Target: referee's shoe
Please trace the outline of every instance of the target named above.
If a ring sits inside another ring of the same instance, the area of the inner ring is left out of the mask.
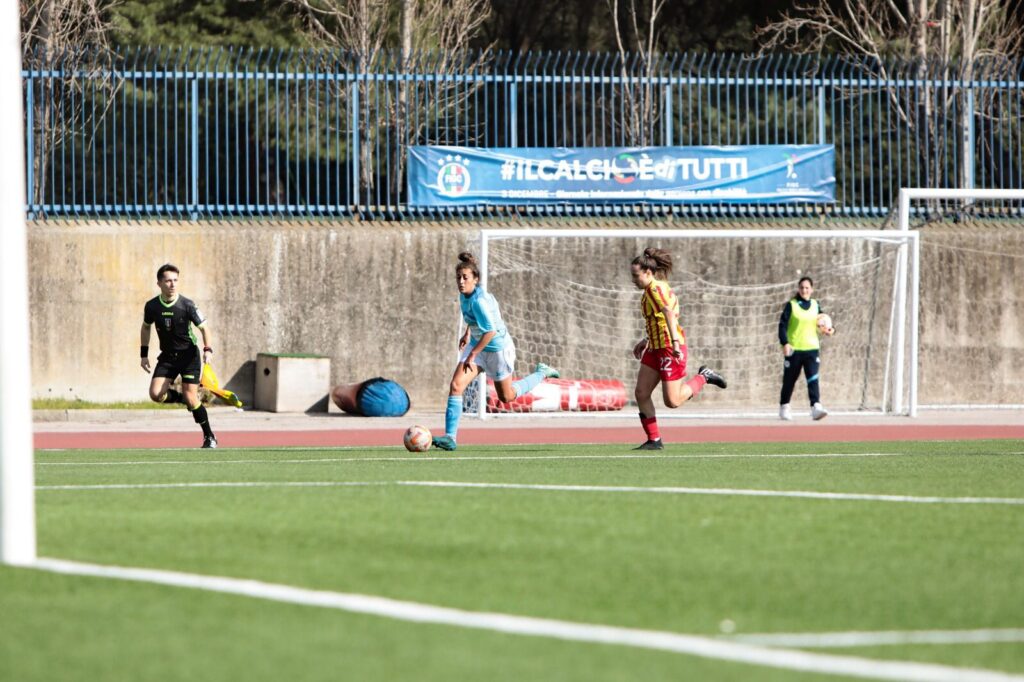
[[[202,449],[215,449],[218,447],[218,443],[215,437],[213,435],[204,437]]]

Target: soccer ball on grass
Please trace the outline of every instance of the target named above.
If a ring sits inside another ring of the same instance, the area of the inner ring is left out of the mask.
[[[430,432],[427,428],[417,425],[413,425],[407,429],[404,435],[403,442],[407,450],[411,452],[423,452],[431,448],[432,436]]]

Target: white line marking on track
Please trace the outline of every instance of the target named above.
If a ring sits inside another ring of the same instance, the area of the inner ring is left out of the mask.
[[[250,481],[246,482],[189,482],[167,483],[39,485],[36,490],[90,490],[208,488],[330,487],[386,486],[544,491],[565,492],[626,493],[640,493],[684,495],[741,496],[795,498],[826,500],[891,502],[895,503],[1024,505],[1024,498],[911,496],[905,495],[778,490],[717,488],[618,486],[536,484],[442,481],[372,481],[366,482],[344,481]]]
[[[921,456],[909,453],[801,453],[779,454],[725,453],[710,454],[612,455],[581,455],[463,456],[418,456],[327,458],[309,458],[278,460],[256,459],[220,460],[156,460],[57,462],[36,462],[40,466],[83,466],[152,465],[226,464],[263,464],[270,465],[285,464],[330,463],[394,462],[507,461],[540,460],[659,460],[741,458],[849,458]]]
[[[1024,642],[1024,629],[1014,628],[999,629],[951,630],[895,631],[863,631],[808,633],[775,633],[722,636],[723,640],[770,646],[777,646],[801,648],[829,648],[916,644],[944,645],[953,644],[1007,643]]]
[[[556,620],[489,612],[476,612],[367,595],[321,591],[264,582],[150,569],[106,566],[42,558],[33,563],[34,568],[57,573],[152,583],[339,610],[419,623],[426,623],[528,636],[545,637],[571,641],[628,646],[686,654],[705,658],[792,670],[884,680],[911,680],[915,682],[1024,682],[1024,677],[990,670],[911,662],[889,661],[772,648],[699,636]]]

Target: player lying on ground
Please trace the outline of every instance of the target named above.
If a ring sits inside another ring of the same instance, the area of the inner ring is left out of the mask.
[[[636,381],[635,396],[640,413],[639,417],[647,439],[637,450],[661,450],[663,445],[657,423],[652,395],[658,383],[662,383],[664,404],[671,408],[678,407],[700,392],[706,383],[725,389],[727,384],[724,378],[709,368],[702,366],[693,378],[684,382],[686,372],[687,350],[685,335],[679,323],[679,302],[666,280],[672,269],[672,256],[666,251],[648,247],[642,255],[634,258],[631,264],[631,277],[634,284],[644,292],[641,298],[641,311],[645,322],[646,336],[633,346],[633,355],[641,361]]]
[[[463,394],[468,385],[482,372],[493,379],[498,399],[503,402],[510,402],[531,390],[546,378],[558,378],[559,372],[541,362],[536,365],[533,373],[516,381],[512,380],[515,368],[516,349],[502,319],[497,300],[479,285],[480,275],[476,259],[471,253],[459,253],[456,274],[460,305],[466,328],[459,341],[460,357],[451,380],[445,418],[445,435],[433,438],[433,445],[444,450],[455,450],[459,423],[463,410]]]

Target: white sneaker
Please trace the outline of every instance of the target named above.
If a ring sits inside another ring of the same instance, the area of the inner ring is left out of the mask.
[[[779,411],[779,419],[787,421],[792,421],[793,418],[791,412],[790,404],[781,404]]]
[[[828,415],[828,411],[819,403],[815,403],[812,407],[811,412],[811,416],[813,420],[820,420]]]

